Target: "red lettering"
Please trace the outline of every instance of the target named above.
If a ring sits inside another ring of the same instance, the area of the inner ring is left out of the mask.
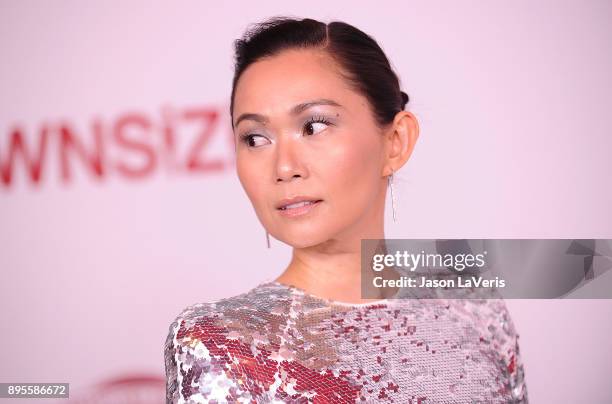
[[[92,151],[88,154],[83,145],[74,134],[67,124],[63,124],[59,126],[60,142],[60,152],[61,174],[63,182],[70,182],[71,176],[68,160],[68,150],[76,151],[80,158],[94,175],[94,178],[102,178],[104,174],[103,147],[103,142],[101,126],[99,122],[94,121],[92,128],[93,130],[94,144]]]
[[[5,146],[0,143],[0,186],[10,187],[13,182],[19,165],[23,164],[28,181],[38,185],[44,176],[43,171],[46,160],[57,155],[46,156],[48,147],[58,151],[60,181],[70,183],[79,169],[87,171],[94,179],[99,180],[115,171],[118,175],[129,178],[142,178],[154,172],[159,162],[174,173],[178,171],[204,173],[223,170],[235,163],[235,152],[228,156],[213,157],[212,153],[206,154],[206,148],[212,146],[211,139],[215,132],[220,113],[218,108],[195,107],[182,110],[163,105],[161,112],[161,120],[157,121],[142,113],[133,112],[120,115],[115,121],[107,123],[97,118],[90,120],[92,130],[82,134],[70,121],[61,121],[56,124],[42,124],[36,134],[27,134],[22,126],[16,124],[10,129]],[[231,149],[235,150],[234,135],[230,128],[227,139]],[[182,124],[193,124],[192,131],[183,132]],[[181,145],[187,146],[184,156],[179,150]],[[48,142],[58,140],[57,149]],[[106,154],[117,150],[118,155]],[[184,137],[189,139],[185,145]],[[77,164],[73,160],[81,160]]]
[[[224,168],[224,160],[218,159],[211,161],[204,161],[200,158],[202,149],[206,146],[213,132],[218,116],[218,112],[213,109],[193,109],[184,112],[184,118],[188,120],[197,120],[201,121],[203,125],[202,130],[196,140],[192,145],[187,159],[186,166],[189,171],[218,171]]]
[[[13,170],[17,154],[20,154],[24,163],[29,176],[33,183],[38,184],[41,178],[41,168],[45,158],[48,139],[48,129],[46,125],[42,125],[40,131],[40,135],[38,139],[38,148],[35,156],[32,157],[23,139],[23,132],[18,128],[13,129],[9,136],[8,152],[5,162],[0,157],[0,178],[3,184],[7,187],[11,185]]]
[[[131,126],[141,130],[147,135],[151,128],[151,122],[144,116],[136,114],[126,114],[118,119],[114,127],[113,134],[116,142],[121,146],[138,152],[145,157],[145,163],[140,167],[131,167],[121,162],[116,163],[117,170],[126,177],[131,178],[143,177],[151,173],[155,169],[156,163],[156,155],[152,146],[147,143],[128,138],[126,132]]]
[[[164,155],[164,160],[167,167],[174,171],[177,167],[176,154],[176,137],[174,129],[176,119],[175,116],[174,110],[169,107],[162,108],[163,142],[165,152]]]

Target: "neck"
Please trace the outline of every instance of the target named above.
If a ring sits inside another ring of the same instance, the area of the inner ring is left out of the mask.
[[[380,208],[380,213],[374,216],[369,223],[364,223],[358,231],[354,229],[348,234],[342,235],[317,245],[304,248],[294,248],[291,261],[287,268],[275,281],[295,286],[300,288],[311,294],[328,299],[350,303],[361,303],[388,297],[394,293],[388,289],[380,289],[372,286],[372,279],[375,275],[371,269],[364,271],[364,286],[368,299],[362,299],[362,256],[361,239],[384,239],[384,212]],[[369,264],[372,255],[386,252],[385,245],[379,245],[369,251],[363,251],[364,258]],[[385,279],[400,277],[396,272],[386,269]]]

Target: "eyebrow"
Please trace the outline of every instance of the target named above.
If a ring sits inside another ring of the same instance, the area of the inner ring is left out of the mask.
[[[294,116],[299,114],[305,110],[314,106],[321,105],[328,105],[337,107],[341,107],[343,106],[333,100],[324,98],[305,102],[296,105],[290,110],[290,114]],[[243,120],[251,120],[265,124],[268,122],[268,118],[264,115],[253,113],[244,113],[239,116],[234,125],[235,128]]]

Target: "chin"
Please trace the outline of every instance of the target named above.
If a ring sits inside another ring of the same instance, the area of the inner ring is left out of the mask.
[[[316,241],[309,238],[301,237],[289,237],[291,238],[278,239],[281,241],[294,248],[305,248],[314,246],[320,243],[320,241]]]
[[[305,248],[315,246],[324,242],[328,239],[321,234],[311,234],[313,233],[295,231],[290,234],[285,233],[277,238],[280,241],[295,248]]]

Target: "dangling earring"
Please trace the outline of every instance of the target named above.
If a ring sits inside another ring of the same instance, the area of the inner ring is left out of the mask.
[[[393,217],[393,221],[396,222],[396,209],[394,192],[393,187],[393,182],[394,172],[392,168],[391,169],[392,173],[391,174],[388,178],[388,188],[389,186],[391,192],[392,206]]]
[[[266,230],[267,249],[268,248],[270,248],[270,243],[269,234]]]

